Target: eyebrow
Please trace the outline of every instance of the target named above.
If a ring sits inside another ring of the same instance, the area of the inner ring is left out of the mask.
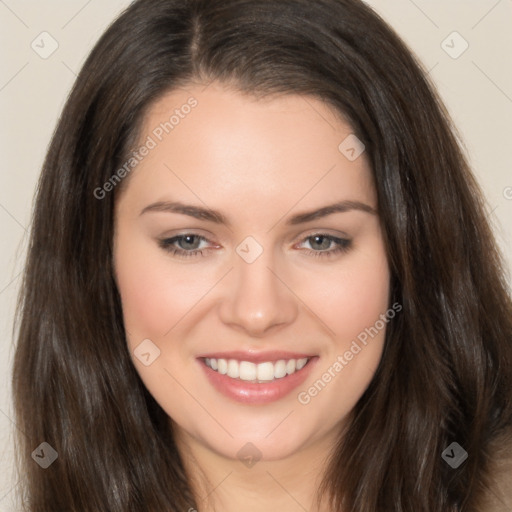
[[[212,209],[171,201],[159,201],[147,206],[141,211],[140,215],[150,212],[162,212],[175,213],[189,216],[194,218],[228,226],[231,225],[226,216],[220,212]],[[293,216],[285,223],[291,226],[309,222],[337,213],[342,213],[355,210],[360,211],[374,215],[377,215],[377,211],[372,207],[362,202],[358,201],[345,200],[314,210],[300,213]]]

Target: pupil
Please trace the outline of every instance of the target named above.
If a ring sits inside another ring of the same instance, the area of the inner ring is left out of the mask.
[[[328,238],[321,236],[315,236],[313,237],[314,241],[314,245],[318,243],[321,247],[317,247],[320,249],[329,249],[330,241]]]
[[[194,239],[196,239],[196,236],[194,235],[190,236],[186,236],[182,239],[182,243],[186,245],[189,244],[193,246],[197,245],[193,243]],[[197,248],[195,247],[185,247],[191,249]],[[197,240],[196,241],[197,243]]]

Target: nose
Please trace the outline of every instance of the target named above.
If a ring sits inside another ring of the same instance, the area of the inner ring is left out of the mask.
[[[293,323],[298,313],[298,306],[297,299],[292,290],[286,285],[286,273],[280,274],[279,269],[274,269],[274,265],[269,251],[265,251],[256,261],[249,263],[235,255],[234,267],[227,279],[224,299],[220,307],[220,318],[227,325],[245,334],[256,338],[265,336],[271,331],[277,330]]]

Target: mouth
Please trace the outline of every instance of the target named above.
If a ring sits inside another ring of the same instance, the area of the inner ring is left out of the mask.
[[[204,358],[204,364],[213,370],[232,379],[236,379],[253,383],[265,383],[274,381],[296,373],[302,369],[312,358],[305,357],[297,359],[281,359],[275,362],[269,361],[258,363],[243,360],[216,358]]]
[[[306,380],[319,357],[303,354],[296,354],[292,355],[281,353],[253,355],[255,354],[229,353],[231,354],[213,354],[196,358],[214,389],[229,398],[238,402],[253,404],[264,404],[278,400],[289,394]]]

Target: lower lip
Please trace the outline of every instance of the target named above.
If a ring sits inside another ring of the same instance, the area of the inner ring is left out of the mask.
[[[302,369],[290,375],[267,383],[255,383],[231,378],[226,375],[223,375],[207,366],[203,359],[197,359],[210,382],[217,391],[230,398],[238,402],[253,404],[264,404],[279,400],[287,395],[304,382],[310,374],[312,369],[318,358],[313,356]]]

